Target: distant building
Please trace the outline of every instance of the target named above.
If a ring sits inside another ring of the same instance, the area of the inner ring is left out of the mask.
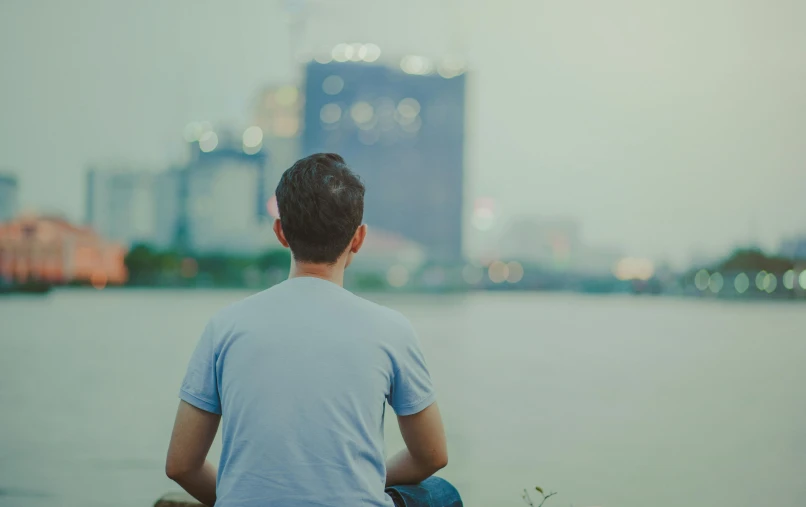
[[[283,172],[300,158],[303,106],[304,101],[298,87],[289,85],[283,86],[272,86],[262,89],[258,95],[254,109],[254,124],[262,129],[262,146],[270,155],[267,165],[267,172],[266,183],[268,196],[272,195]]]
[[[614,274],[617,265],[625,256],[624,252],[618,248],[597,246],[583,246],[574,258],[573,267],[575,272],[580,274],[597,276]],[[654,270],[654,264],[650,263],[649,273]],[[642,267],[646,265],[646,259],[641,258]]]
[[[9,221],[17,215],[18,211],[18,185],[16,177],[9,175],[4,175],[0,174],[0,222]]]
[[[123,245],[107,241],[90,228],[73,225],[61,218],[49,217],[23,217],[0,225],[0,285],[22,284],[28,282],[43,282],[53,284],[61,284],[71,282],[88,282],[100,289],[109,284],[123,284],[127,278],[124,257],[127,250]]]
[[[92,168],[87,172],[86,191],[86,223],[105,238],[129,246],[139,243],[156,244],[155,235],[158,224],[157,207],[157,191],[160,179],[157,174],[149,171],[121,168],[100,169]]]
[[[494,255],[503,259],[518,259],[558,269],[564,269],[570,267],[573,252],[579,251],[581,246],[580,233],[580,226],[577,221],[568,219],[541,219],[532,217],[516,218],[508,224],[497,242]]]
[[[783,256],[790,259],[801,261],[806,261],[806,236],[800,237],[793,237],[782,242],[780,253]]]
[[[192,160],[178,175],[180,217],[177,228],[177,244],[182,248],[199,253],[253,254],[263,251],[271,245],[273,235],[270,230],[270,223],[267,219],[265,173],[267,154],[263,151],[248,153],[240,148],[224,145],[203,151],[194,143]]]
[[[517,260],[538,265],[552,271],[570,271],[582,274],[598,275],[609,273],[623,255],[615,249],[599,248],[588,246],[581,240],[581,227],[577,220],[562,218],[522,217],[513,220],[506,227],[489,256],[505,260]]]
[[[241,146],[222,134],[222,140],[208,138],[190,142],[191,156],[187,164],[159,172],[122,169],[90,169],[87,174],[86,223],[103,237],[130,246],[141,243],[160,249],[175,249],[196,253],[254,254],[263,250],[271,243],[271,231],[266,230],[267,221],[265,173],[267,154],[261,147],[259,137],[254,144]]]
[[[172,168],[162,172],[128,169],[104,169],[92,168],[87,172],[86,193],[86,223],[106,239],[119,242],[129,247],[138,244],[145,244],[160,249],[166,249],[174,247],[180,213],[180,198],[181,169]]]
[[[459,71],[441,75],[428,74],[428,62],[419,60],[402,66],[406,72],[380,65],[352,62],[323,64],[312,62],[306,68],[302,149],[303,156],[317,152],[339,152],[368,186],[365,201],[365,221],[372,227],[398,234],[424,247],[431,258],[437,260],[459,260],[462,255],[462,227],[464,171],[465,76]]]
[[[182,188],[182,181],[183,169],[179,167],[172,167],[164,171],[154,174],[153,201],[154,207],[154,222],[151,237],[149,244],[159,249],[171,249],[178,247],[177,236],[179,229],[179,220],[183,213],[180,192]]]

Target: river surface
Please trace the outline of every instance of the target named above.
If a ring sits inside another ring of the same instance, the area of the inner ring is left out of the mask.
[[[537,485],[560,492],[546,506],[647,507],[806,506],[806,305],[794,303],[744,303],[645,297],[482,293],[448,296],[366,295],[407,315],[418,330],[437,387],[449,441],[450,464],[442,475],[457,484],[469,507],[523,506],[521,490]],[[45,297],[0,298],[0,507],[147,507],[163,493],[177,489],[163,474],[164,457],[178,400],[177,391],[190,354],[207,318],[217,309],[249,294],[235,291],[64,290]],[[389,453],[403,446],[393,418],[387,418],[386,440]],[[211,451],[217,461],[219,443]]]

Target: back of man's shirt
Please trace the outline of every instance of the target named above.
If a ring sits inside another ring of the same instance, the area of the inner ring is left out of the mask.
[[[222,414],[222,452],[217,481],[217,507],[312,506],[393,506],[384,491],[383,420],[386,400],[399,416],[417,413],[431,405],[436,397],[414,332],[407,320],[396,312],[363,300],[331,282],[309,277],[294,278],[222,310],[208,324],[193,355],[179,397],[202,410]]]

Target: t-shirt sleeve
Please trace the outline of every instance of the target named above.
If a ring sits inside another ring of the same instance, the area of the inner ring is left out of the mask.
[[[186,402],[202,410],[216,414],[221,414],[221,405],[218,386],[218,377],[216,369],[216,359],[218,355],[215,345],[217,341],[213,324],[211,320],[207,325],[192,355],[178,396]]]
[[[416,334],[410,326],[407,335],[397,350],[396,357],[392,357],[393,373],[388,401],[397,415],[402,416],[412,415],[420,412],[435,402],[436,396],[429,371]]]

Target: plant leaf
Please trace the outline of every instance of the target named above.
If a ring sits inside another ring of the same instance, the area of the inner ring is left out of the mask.
[[[542,488],[538,486],[536,486],[535,489],[542,494],[544,494],[544,492]]]

